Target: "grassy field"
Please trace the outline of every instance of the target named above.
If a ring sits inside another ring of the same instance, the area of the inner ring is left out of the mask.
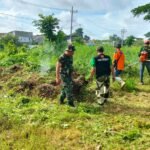
[[[97,149],[108,150],[149,150],[150,146],[150,85],[150,79],[145,71],[145,81],[146,85],[139,85],[138,64],[128,67],[131,64],[133,64],[138,61],[137,54],[140,47],[123,47],[126,57],[126,68],[124,78],[127,83],[125,88],[121,90],[117,83],[112,83],[111,86],[113,94],[108,103],[102,107],[102,106],[97,105],[94,91],[96,86],[94,81],[90,85],[86,86],[82,89],[80,94],[76,99],[76,108],[71,108],[66,105],[60,106],[58,105],[59,87],[51,98],[40,97],[38,90],[42,83],[47,84],[54,79],[54,71],[57,58],[61,52],[54,53],[54,50],[51,46],[49,52],[49,45],[45,45],[40,47],[35,48],[27,52],[21,52],[9,57],[3,52],[0,53],[1,60],[0,75],[1,80],[0,81],[0,149],[5,150],[23,149],[28,150],[32,149],[43,150],[45,149],[50,150],[93,150]],[[76,45],[77,49],[74,63],[76,71],[87,76],[88,76],[90,68],[90,58],[96,54],[95,47]],[[114,48],[105,44],[106,53],[112,56]],[[30,83],[31,86],[21,89],[20,87],[24,83]],[[10,66],[17,63],[19,68]]]

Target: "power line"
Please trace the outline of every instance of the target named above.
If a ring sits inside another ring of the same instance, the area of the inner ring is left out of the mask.
[[[59,11],[70,11],[70,9],[63,8],[65,9],[61,8],[51,7],[48,6],[35,3],[28,2],[23,0],[16,0],[16,1],[21,3],[24,4],[31,5],[36,7],[49,9]],[[87,12],[91,14],[95,14],[96,13],[97,15],[97,11],[95,12],[88,12],[91,10],[85,11],[82,10],[79,12],[84,13],[82,12],[86,13],[87,13]]]
[[[10,17],[10,19],[16,18],[15,19],[19,20],[19,23],[23,24],[27,24],[25,25],[29,26],[33,23],[28,22],[28,20],[32,18],[26,18],[21,17],[8,14],[2,13],[0,13],[2,15],[4,15]],[[7,26],[8,28],[9,24],[9,22]],[[18,28],[21,28],[19,25]],[[6,20],[9,21],[11,20]],[[10,24],[11,24],[11,23],[10,22]],[[5,25],[4,24],[4,26],[5,26]],[[21,24],[21,26],[22,26],[22,25]],[[11,26],[11,28],[12,28],[12,27]]]
[[[0,12],[1,15],[3,15],[15,18],[23,20],[34,20],[34,18],[29,18],[16,16],[10,14],[2,13]]]
[[[49,7],[45,5],[38,4],[29,2],[22,0],[16,0],[19,2],[23,4],[31,5],[37,7],[43,8],[50,9],[58,11],[71,11],[69,9],[65,9],[59,8]]]
[[[11,26],[13,25],[7,25],[7,29],[12,30],[17,30],[15,29],[19,30],[17,29],[22,30],[24,30],[26,28],[21,25],[17,25]],[[5,25],[6,27],[6,24],[0,23],[0,26],[4,27]]]
[[[22,0],[18,0],[20,3],[27,4],[38,7],[42,7],[43,8],[55,10],[60,11],[71,11],[68,9],[55,8],[42,5],[29,2]],[[73,23],[73,14],[77,12],[76,10],[75,12],[72,5],[71,14],[71,19],[70,32],[70,40],[72,43],[72,37]]]

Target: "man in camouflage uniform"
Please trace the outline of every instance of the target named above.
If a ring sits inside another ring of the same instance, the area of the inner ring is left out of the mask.
[[[139,56],[139,58],[142,54],[143,53],[147,52],[145,53],[147,53],[147,57],[146,60],[145,60],[141,62],[140,63],[140,84],[144,85],[142,84],[144,84],[143,77],[145,67],[146,67],[149,74],[150,76],[150,40],[145,40],[144,42],[144,46],[140,49]]]
[[[111,58],[103,53],[104,52],[104,48],[103,47],[99,47],[97,50],[97,56],[93,58],[92,57],[91,64],[92,68],[90,76],[90,81],[93,77],[95,73],[96,75],[96,79],[97,87],[96,91],[97,101],[100,105],[102,105],[106,102],[109,97],[109,94],[110,90],[109,92],[110,82],[110,75],[112,71],[112,76],[113,80],[115,80],[114,71],[114,66],[113,68]]]
[[[64,104],[64,100],[66,97],[68,101],[68,105],[74,107],[75,105],[74,106],[73,95],[73,83],[72,79],[73,67],[73,56],[75,49],[76,48],[72,45],[69,45],[67,50],[65,50],[64,54],[63,54],[60,56],[56,65],[56,83],[59,84],[60,84],[62,80],[62,88],[60,98],[59,100],[60,104]]]

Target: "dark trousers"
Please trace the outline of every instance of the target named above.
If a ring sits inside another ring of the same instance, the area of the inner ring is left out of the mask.
[[[149,74],[150,76],[150,61],[144,61],[146,62],[141,62],[140,65],[140,81],[143,82],[143,76],[145,67],[146,67]]]

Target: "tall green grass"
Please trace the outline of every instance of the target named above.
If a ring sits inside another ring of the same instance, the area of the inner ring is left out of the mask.
[[[67,46],[65,42],[63,42],[58,44],[46,42],[41,45],[34,47],[36,48],[28,49],[27,47],[26,51],[24,48],[26,47],[23,47],[24,50],[18,50],[18,52],[14,54],[10,55],[7,54],[7,51],[4,50],[0,52],[0,60],[1,58],[0,65],[3,66],[9,66],[15,64],[24,64],[31,67],[31,69],[36,68],[38,68],[34,70],[39,71],[46,71],[50,69],[50,68],[54,68],[54,67],[59,56],[63,53]],[[96,46],[90,46],[78,44],[76,42],[75,47],[76,45],[76,51],[74,57],[74,63],[75,69],[81,72],[82,73],[86,74],[87,72],[90,68],[90,61],[92,57],[96,56]],[[123,47],[122,50],[125,54],[126,60],[126,66],[136,63],[138,60],[138,55],[137,55],[140,48],[141,47],[134,46],[132,47]],[[112,57],[114,52],[115,52],[115,48],[113,46],[109,45],[101,45],[104,46],[105,51],[105,55],[106,54]],[[133,67],[136,66],[135,64]]]

